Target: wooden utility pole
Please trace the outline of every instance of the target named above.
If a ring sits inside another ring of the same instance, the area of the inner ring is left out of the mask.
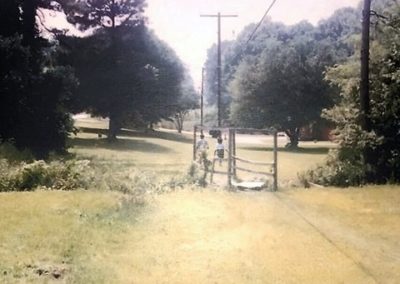
[[[369,60],[370,38],[370,20],[371,0],[364,0],[363,14],[362,29],[362,35],[361,58],[361,70],[360,93],[360,104],[361,122],[361,126],[363,130],[367,131],[371,131],[371,124],[369,116],[370,114],[370,109],[369,86]]]
[[[224,17],[238,17],[238,15],[221,15],[221,13],[217,13],[219,14],[209,15],[200,15],[200,17],[216,17],[218,21],[217,20],[218,26],[218,47],[217,68],[217,75],[218,85],[217,90],[218,110],[218,127],[221,127],[221,18]]]
[[[202,71],[201,88],[201,96],[200,103],[201,113],[200,124],[203,128],[204,125],[203,124],[203,119],[204,111],[203,113],[204,103],[204,75],[205,69],[203,66]]]

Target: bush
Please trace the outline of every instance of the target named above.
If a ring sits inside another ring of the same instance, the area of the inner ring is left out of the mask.
[[[84,173],[89,169],[89,161],[85,160],[55,161],[48,163],[42,160],[36,161],[29,163],[24,162],[16,165],[13,165],[3,158],[0,162],[0,192],[9,191],[31,191],[39,187],[48,189],[61,190],[72,190],[80,188],[88,188],[90,181]]]
[[[9,161],[19,162],[26,161],[33,161],[34,157],[32,153],[28,150],[27,149],[22,151],[18,150],[12,143],[5,142],[7,143],[1,143],[0,146],[0,158],[6,159]]]
[[[318,166],[314,169],[310,170],[301,176],[301,182],[306,186],[311,182],[321,185],[328,186],[341,186],[339,187],[356,186],[365,183],[365,173],[361,158],[359,159],[339,159],[338,157],[340,153],[336,150],[332,150],[329,154],[326,162],[324,165]]]

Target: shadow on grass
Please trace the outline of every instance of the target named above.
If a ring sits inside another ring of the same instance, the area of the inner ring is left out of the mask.
[[[179,142],[188,143],[193,143],[191,138],[187,137],[182,134],[166,132],[157,131],[153,130],[143,131],[145,130],[135,130],[123,129],[119,131],[118,136],[138,137],[155,138]],[[101,134],[105,136],[107,135],[108,131],[107,129],[94,128],[80,127],[79,130],[84,133],[88,133]]]
[[[293,153],[306,154],[328,154],[328,153],[331,148],[329,147],[309,147],[303,148],[305,147],[300,147],[296,149],[282,147],[278,147],[278,151],[281,152]],[[247,146],[245,147],[239,147],[240,149],[254,151],[273,151],[273,147],[255,147]]]
[[[117,141],[111,143],[106,139],[92,139],[76,138],[72,138],[68,141],[70,145],[84,148],[101,148],[110,150],[121,151],[136,151],[141,152],[162,153],[166,153],[173,151],[169,148],[156,144],[144,141],[145,140],[136,140],[119,138]]]

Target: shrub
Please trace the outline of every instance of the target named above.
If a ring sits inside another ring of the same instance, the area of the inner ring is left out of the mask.
[[[16,165],[13,165],[3,158],[0,162],[0,191],[30,191],[40,187],[48,189],[61,190],[72,190],[80,188],[88,188],[90,181],[85,174],[89,169],[89,161],[85,160],[55,161],[48,163],[42,160],[36,161],[29,163],[24,162]]]
[[[365,183],[365,173],[363,165],[360,159],[339,159],[338,157],[342,152],[339,153],[337,150],[332,150],[329,154],[326,163],[323,165],[318,166],[314,169],[310,170],[301,176],[301,183],[307,186],[311,182],[321,185],[328,186],[328,185],[345,187],[348,186],[354,186],[359,185]]]
[[[203,166],[197,163],[193,162],[189,167],[185,182],[191,184],[198,185],[196,186],[206,187],[207,185],[207,178],[211,165],[211,161],[205,158],[203,158],[202,162]]]
[[[0,158],[6,159],[9,161],[17,162],[26,161],[31,161],[35,160],[33,155],[30,151],[26,149],[21,151],[16,148],[12,143],[6,142],[4,143],[0,143]]]
[[[31,191],[38,188],[52,190],[63,190],[92,189],[108,191],[116,191],[130,195],[138,200],[147,194],[156,194],[173,191],[177,189],[182,188],[189,184],[204,185],[206,174],[199,169],[195,169],[191,175],[176,176],[168,180],[161,180],[155,173],[149,172],[144,172],[140,169],[129,167],[122,169],[119,165],[111,164],[98,160],[79,160],[73,159],[65,161],[59,160],[48,162],[42,160],[30,162],[11,163],[5,159],[0,159],[0,192],[11,191]]]

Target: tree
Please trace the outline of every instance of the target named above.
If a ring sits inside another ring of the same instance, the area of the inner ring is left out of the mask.
[[[241,32],[236,41],[224,42],[224,49],[222,85],[225,108],[229,109],[224,114],[224,118],[234,124],[249,127],[261,127],[274,126],[286,132],[291,140],[289,146],[297,147],[300,127],[321,122],[320,115],[322,108],[330,106],[338,97],[338,91],[330,86],[324,79],[324,73],[327,68],[342,61],[354,52],[354,48],[352,36],[357,28],[352,25],[358,22],[358,14],[356,9],[346,8],[337,11],[329,18],[321,22],[315,27],[305,21],[290,27],[268,20],[263,23],[257,32],[250,40],[250,36],[255,28],[254,24],[248,26]],[[213,58],[215,51],[215,47],[211,47],[209,51],[206,67],[207,72],[206,81],[206,96],[210,106],[214,103],[212,95],[215,85],[215,65]]]
[[[314,29],[312,25],[302,22],[295,26],[285,29],[278,25],[276,30],[267,32],[268,37],[261,33],[262,40],[256,37],[251,54],[244,57],[236,71],[230,86],[234,99],[232,106],[232,121],[238,125],[248,127],[261,127],[274,126],[286,132],[290,139],[289,147],[297,147],[300,127],[304,126],[311,122],[319,120],[321,109],[329,105],[331,101],[331,90],[329,86],[324,80],[323,73],[327,65],[332,63],[326,60],[324,49],[314,39]]]
[[[118,26],[131,25],[141,25],[145,19],[143,13],[146,6],[145,0],[58,0],[67,16],[67,20],[71,23],[75,25],[81,30],[86,30],[92,28],[104,28],[113,33]]]
[[[168,117],[173,109],[170,105],[175,105],[179,92],[179,86],[183,71],[181,64],[171,49],[149,32],[145,26],[143,12],[145,5],[145,0],[128,0],[118,1],[114,0],[94,1],[87,0],[83,1],[62,2],[69,21],[81,29],[95,28],[99,29],[95,36],[87,41],[96,42],[96,36],[101,43],[96,48],[99,53],[89,55],[89,57],[96,57],[95,61],[81,68],[80,74],[87,77],[82,80],[81,93],[89,94],[91,103],[90,109],[93,113],[109,117],[110,121],[109,132],[109,140],[115,139],[118,131],[126,120],[133,117],[151,125],[164,117]],[[97,66],[96,73],[87,67],[92,65]]]
[[[110,141],[115,140],[123,120],[119,107],[125,103],[127,96],[123,89],[119,88],[126,82],[117,81],[125,79],[116,75],[109,71],[119,69],[119,65],[124,65],[124,60],[118,46],[120,46],[123,33],[124,27],[140,27],[144,25],[144,18],[143,14],[145,6],[145,0],[86,0],[82,1],[76,0],[71,1],[67,0],[60,0],[59,2],[67,16],[67,20],[81,30],[96,29],[101,29],[100,33],[104,38],[100,40],[108,47],[101,52],[102,58],[98,58],[103,64],[103,74],[97,74],[105,80],[101,85],[106,88],[101,92],[109,92],[109,96],[113,94],[113,99],[102,100],[108,107],[106,113],[101,110],[99,112],[109,117],[109,130],[108,137]],[[109,68],[104,68],[107,64]],[[91,81],[92,85],[95,82]],[[106,86],[107,83],[111,84]]]
[[[187,75],[185,79],[181,85],[181,95],[178,101],[178,103],[175,107],[173,118],[174,123],[178,132],[181,133],[183,129],[184,123],[190,111],[195,109],[199,107],[197,95],[193,87],[193,83],[191,79]]]
[[[28,148],[38,157],[46,157],[50,151],[63,151],[66,147],[66,139],[68,134],[72,129],[71,120],[65,109],[65,102],[74,84],[74,79],[69,69],[58,65],[55,59],[54,44],[42,38],[37,27],[36,17],[38,10],[42,7],[51,7],[51,1],[13,1],[5,0],[0,3],[0,26],[7,27],[0,29],[0,108],[1,116],[0,139],[13,142],[20,149]]]
[[[362,128],[361,111],[359,94],[360,66],[359,58],[355,55],[351,57],[344,63],[330,69],[327,74],[327,79],[341,89],[341,99],[335,106],[325,111],[323,115],[337,126],[334,132],[338,148],[332,152],[326,164],[314,170],[309,173],[311,179],[318,183],[342,186],[358,185],[370,182],[378,183],[395,182],[400,182],[400,100],[398,96],[400,89],[400,55],[399,51],[400,17],[399,6],[392,1],[387,1],[386,6],[377,6],[373,9],[382,16],[372,31],[370,70],[370,92],[371,106],[369,118],[371,123],[369,131]],[[363,157],[366,149],[369,149],[368,164],[364,163]]]
[[[180,99],[183,91],[182,86],[185,71],[181,62],[172,49],[159,39],[143,25],[124,25],[116,28],[114,41],[110,41],[110,35],[106,30],[100,29],[92,36],[84,38],[72,38],[61,36],[60,40],[66,51],[65,62],[69,62],[74,68],[80,83],[76,96],[75,111],[88,111],[93,114],[105,117],[114,117],[110,125],[117,125],[115,130],[124,125],[151,126],[162,119],[170,118],[181,105]]]

